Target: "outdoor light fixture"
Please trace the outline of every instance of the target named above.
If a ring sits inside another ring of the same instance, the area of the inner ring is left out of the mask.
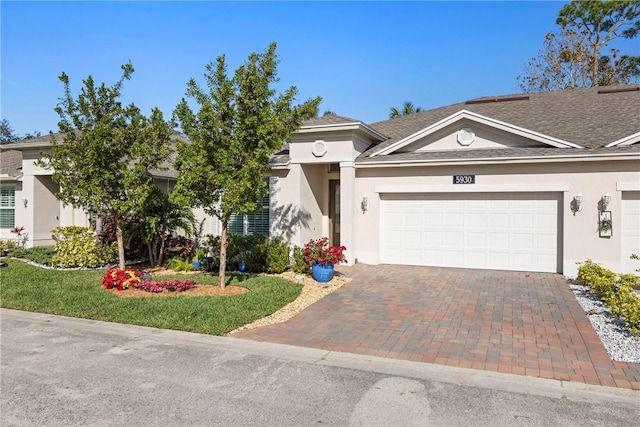
[[[601,210],[606,210],[611,201],[611,196],[609,192],[608,192],[603,196],[602,197],[602,205],[603,209]]]
[[[362,198],[361,203],[361,208],[363,212],[368,210],[369,208],[369,199],[365,192]]]
[[[574,197],[575,207],[576,207],[576,211],[580,212],[582,210],[583,198],[582,194],[580,192]]]
[[[26,197],[22,197],[21,201],[22,201],[23,206],[26,208],[28,204],[28,199]]]

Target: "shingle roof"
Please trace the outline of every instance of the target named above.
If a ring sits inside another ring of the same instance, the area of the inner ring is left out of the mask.
[[[22,152],[18,150],[13,150],[4,148],[5,150],[0,151],[0,175],[6,175],[16,177],[21,174],[22,162]]]
[[[320,117],[315,117],[304,121],[302,124],[303,127],[310,126],[316,126],[326,125],[341,124],[362,122],[359,120],[334,114],[328,114]]]
[[[460,111],[465,110],[539,133],[573,143],[589,149],[600,149],[610,143],[640,132],[640,87],[636,85],[580,89],[480,98],[410,115],[371,124],[370,126],[390,138],[371,148],[361,155],[358,161],[363,161],[371,154]],[[529,152],[523,149],[503,149],[505,150],[493,150],[493,157],[512,155],[519,150],[523,156]],[[431,152],[414,154],[404,153],[403,157],[412,155],[436,157],[443,155]],[[474,157],[474,150],[465,150],[464,154],[456,152],[456,156]],[[544,152],[538,149],[531,152],[539,154]],[[400,156],[391,154],[383,157]]]

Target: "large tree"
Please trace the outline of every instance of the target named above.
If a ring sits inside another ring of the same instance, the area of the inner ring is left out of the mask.
[[[277,66],[279,62],[276,52],[276,44],[272,43],[264,53],[252,53],[244,64],[237,69],[231,78],[228,74],[224,55],[218,57],[216,62],[207,65],[205,76],[207,90],[199,87],[194,78],[187,83],[187,97],[195,100],[199,108],[194,112],[184,98],[177,107],[175,113],[188,140],[178,144],[178,153],[175,164],[178,174],[178,182],[174,190],[193,206],[202,207],[205,212],[218,218],[222,223],[219,282],[221,288],[225,288],[226,253],[228,224],[232,214],[251,214],[260,209],[259,200],[267,195],[267,188],[263,178],[268,169],[270,156],[281,148],[292,132],[298,128],[304,119],[317,116],[320,97],[293,106],[298,91],[294,85],[279,95],[272,86],[277,82]]]
[[[640,56],[621,55],[619,49],[611,48],[605,51],[612,41],[619,38],[635,39],[640,31],[640,0],[626,1],[574,1],[562,7],[556,22],[560,26],[559,31],[548,33],[545,37],[544,48],[526,64],[524,74],[518,77],[519,87],[526,92],[555,90],[571,88],[603,86],[628,83],[637,80],[640,75]]]
[[[413,103],[409,101],[405,101],[401,108],[395,107],[390,108],[389,118],[394,118],[408,115],[423,111],[421,107],[416,107]]]
[[[103,82],[98,87],[91,76],[82,81],[84,86],[76,99],[72,95],[68,76],[64,72],[58,77],[64,83],[64,94],[55,110],[60,118],[58,125],[60,133],[64,135],[63,140],[59,141],[52,136],[52,151],[44,154],[39,165],[53,169],[53,180],[61,185],[57,197],[65,203],[113,220],[116,225],[120,269],[125,267],[124,245],[122,227],[127,220],[135,216],[147,198],[153,194],[155,184],[150,170],[160,166],[170,153],[171,128],[156,107],[148,118],[133,104],[124,107],[120,100],[122,86],[125,80],[129,80],[135,68],[129,63],[122,66],[123,74],[113,86],[106,86]]]

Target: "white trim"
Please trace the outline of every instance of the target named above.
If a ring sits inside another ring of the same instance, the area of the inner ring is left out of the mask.
[[[579,145],[533,131],[488,117],[463,109],[397,142],[387,147],[373,153],[370,157],[375,157],[381,155],[389,154],[405,146],[456,122],[465,119],[532,139],[550,146],[561,148],[585,148]]]
[[[608,148],[616,146],[627,146],[631,145],[640,141],[640,132],[636,133],[620,139],[609,144],[604,147]]]
[[[635,181],[637,182],[617,182],[616,185],[616,190],[619,191],[640,191],[640,181]]]
[[[623,160],[633,160],[634,156],[640,158],[640,152],[633,152],[631,153],[615,153],[558,155],[515,157],[498,157],[476,158],[457,158],[429,159],[403,160],[382,160],[375,162],[360,162],[356,164],[356,168],[381,167],[400,167],[404,166],[408,167],[436,165],[440,166],[452,164],[480,164],[513,163],[544,163],[568,161],[574,160],[581,161],[600,161]]]
[[[566,192],[570,190],[569,184],[565,183],[548,183],[544,184],[476,184],[456,185],[452,184],[430,185],[377,185],[373,188],[375,193],[474,193],[485,192],[489,193],[528,192]]]
[[[318,132],[338,131],[353,130],[359,130],[382,141],[386,140],[387,137],[361,122],[351,122],[347,123],[303,126],[293,133],[296,134]]]

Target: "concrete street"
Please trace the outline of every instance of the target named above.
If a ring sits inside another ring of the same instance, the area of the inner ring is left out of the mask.
[[[378,357],[109,323],[2,309],[0,313],[0,345],[1,376],[0,421],[2,426],[116,426],[249,425],[272,426],[342,425],[347,426],[632,426],[640,417],[640,392],[631,390]]]

